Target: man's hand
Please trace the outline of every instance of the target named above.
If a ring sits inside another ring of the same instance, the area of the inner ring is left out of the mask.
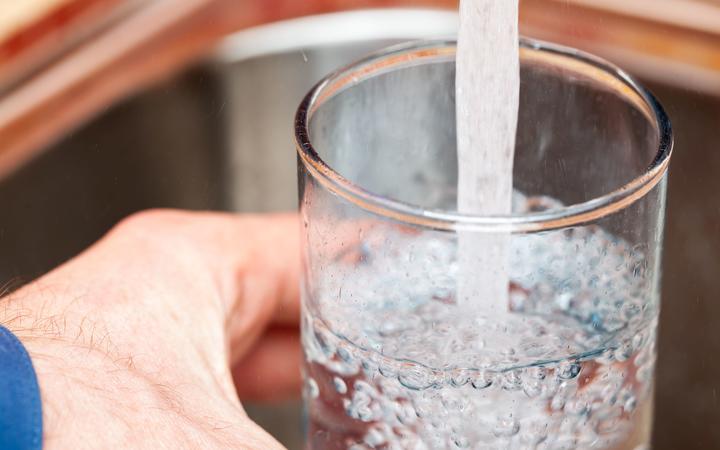
[[[0,321],[22,340],[34,361],[43,399],[45,449],[95,449],[126,448],[141,449],[216,448],[271,449],[282,447],[247,417],[238,398],[268,399],[285,397],[299,390],[300,348],[295,328],[298,317],[298,228],[295,216],[235,216],[223,214],[152,211],[129,217],[89,250],[37,281],[0,300]]]

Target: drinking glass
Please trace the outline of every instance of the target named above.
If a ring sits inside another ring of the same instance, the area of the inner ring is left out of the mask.
[[[575,449],[637,449],[649,446],[667,170],[672,148],[671,126],[661,106],[651,94],[620,69],[596,57],[569,48],[523,39],[520,47],[521,71],[520,105],[513,178],[513,213],[502,216],[474,216],[457,212],[457,163],[455,124],[455,42],[445,41],[417,42],[387,49],[328,76],[309,93],[299,108],[295,122],[302,230],[302,337],[307,449]],[[457,258],[460,233],[507,240],[509,282],[507,299],[460,302],[455,295],[461,277],[472,277],[494,267],[459,268]],[[489,302],[502,302],[499,313],[481,307]]]

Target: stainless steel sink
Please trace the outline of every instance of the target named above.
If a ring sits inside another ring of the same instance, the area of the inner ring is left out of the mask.
[[[291,210],[295,208],[295,157],[292,142],[292,115],[301,98],[322,75],[370,51],[400,40],[451,34],[456,26],[455,15],[446,12],[386,10],[381,13],[364,11],[309,18],[244,31],[223,41],[213,55],[160,84],[114,104],[76,131],[71,132],[20,169],[0,181],[0,201],[4,212],[0,217],[0,282],[7,279],[9,288],[31,280],[87,247],[120,219],[132,212],[153,207],[247,211]],[[708,425],[720,422],[719,394],[720,386],[720,335],[712,324],[720,315],[720,279],[720,202],[711,196],[720,190],[720,152],[720,139],[715,129],[720,118],[720,100],[679,87],[655,85],[654,89],[672,115],[678,143],[671,174],[660,359],[658,373],[655,449],[720,447],[720,429]],[[291,448],[300,448],[300,424],[297,404],[266,408],[249,407],[251,414]]]

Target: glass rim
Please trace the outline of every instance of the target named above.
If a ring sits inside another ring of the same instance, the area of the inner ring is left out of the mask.
[[[438,230],[456,231],[463,230],[482,232],[535,232],[575,226],[599,219],[624,209],[650,192],[666,174],[673,148],[672,128],[667,114],[654,95],[623,70],[603,59],[579,50],[523,37],[520,41],[520,50],[542,53],[584,65],[622,85],[642,101],[637,105],[657,129],[658,147],[654,158],[646,170],[628,182],[612,191],[587,201],[545,211],[499,215],[474,215],[445,210],[429,209],[376,194],[367,190],[343,177],[323,160],[313,146],[309,130],[310,121],[315,110],[334,95],[367,79],[399,67],[420,64],[427,60],[454,60],[456,45],[455,40],[429,40],[409,42],[384,49],[332,73],[315,85],[301,102],[295,117],[295,145],[300,161],[313,178],[334,194],[367,211],[405,224]]]

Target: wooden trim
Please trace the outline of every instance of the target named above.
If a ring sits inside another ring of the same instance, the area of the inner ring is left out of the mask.
[[[0,97],[0,178],[14,170],[37,153],[108,105],[172,73],[205,53],[227,34],[244,28],[301,16],[361,8],[396,7],[418,7],[457,8],[456,0],[245,0],[142,0],[137,8],[120,20],[107,24],[106,28]],[[521,29],[524,34],[581,48],[608,58],[636,74],[652,79],[684,85],[720,96],[720,27],[713,28],[716,15],[707,11],[720,11],[719,4],[691,0],[521,0]],[[661,6],[674,14],[662,21]],[[645,15],[639,4],[658,9]],[[697,28],[693,24],[697,14],[704,15]],[[682,5],[688,6],[683,12],[679,12]]]
[[[220,39],[230,33],[248,27],[301,16],[368,7],[399,6],[436,6],[455,7],[456,0],[261,0],[244,2],[241,9],[236,0],[195,0],[173,1],[145,0],[142,7],[92,40],[69,53],[57,62],[0,98],[0,179],[5,176],[103,108],[121,98],[175,72],[179,68],[202,55]]]
[[[652,80],[686,87],[720,97],[720,3],[701,2],[690,0],[664,0],[660,2],[649,0],[620,1],[616,0],[593,1],[587,0],[523,0],[523,8],[521,12],[521,28],[523,33],[541,39],[560,43],[585,50],[607,58],[636,75]],[[642,14],[647,9],[649,14]]]

